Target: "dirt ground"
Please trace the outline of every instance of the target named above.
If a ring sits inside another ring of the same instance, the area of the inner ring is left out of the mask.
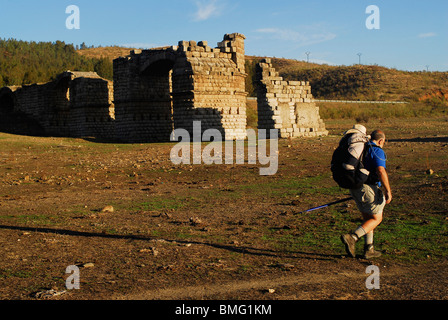
[[[368,122],[369,131],[381,127],[387,134],[388,167],[395,199],[385,212],[385,219],[376,236],[376,246],[384,255],[376,260],[347,258],[338,236],[354,229],[361,220],[353,202],[301,215],[296,214],[306,209],[347,197],[347,192],[336,187],[329,174],[329,161],[342,132],[354,125],[351,121],[328,121],[329,138],[282,140],[279,144],[279,170],[275,176],[259,176],[260,165],[174,165],[170,160],[171,144],[144,144],[128,145],[62,138],[23,137],[0,133],[0,300],[32,300],[42,298],[39,293],[52,289],[62,294],[48,297],[53,300],[247,300],[448,300],[447,201],[448,179],[448,119],[385,119]],[[79,266],[80,289],[68,290],[66,268],[72,265]],[[380,289],[368,290],[366,267],[376,265],[380,272]],[[112,206],[113,210],[102,212],[106,206]]]

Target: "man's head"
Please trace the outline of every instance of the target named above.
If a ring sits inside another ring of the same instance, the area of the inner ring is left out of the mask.
[[[386,137],[384,132],[381,130],[375,130],[371,135],[371,141],[375,142],[375,144],[382,148],[383,148],[386,141]]]

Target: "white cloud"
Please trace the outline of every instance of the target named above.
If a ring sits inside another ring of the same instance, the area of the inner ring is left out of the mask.
[[[196,0],[195,2],[197,9],[197,10],[194,15],[194,20],[197,21],[203,21],[207,20],[212,17],[220,15],[222,8],[218,5],[218,1],[216,0]]]
[[[271,36],[271,38],[285,41],[289,41],[294,43],[299,46],[307,46],[335,39],[336,38],[336,34],[322,30],[318,30],[314,28],[305,27],[302,32],[296,31],[291,29],[269,28],[264,28],[256,30],[256,32]]]
[[[430,33],[421,33],[417,36],[420,38],[426,38],[435,37],[436,35],[436,33],[432,32],[428,32]]]

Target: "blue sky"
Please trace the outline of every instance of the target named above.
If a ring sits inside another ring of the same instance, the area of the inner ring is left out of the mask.
[[[176,44],[181,40],[205,40],[214,47],[226,33],[243,33],[246,37],[246,55],[281,57],[302,60],[307,60],[306,52],[310,52],[310,61],[338,65],[351,65],[358,62],[358,53],[362,53],[361,60],[362,64],[375,64],[405,70],[424,70],[428,67],[432,71],[448,71],[448,0],[428,0],[424,1],[408,0],[346,0],[342,1],[330,0],[275,0],[171,0],[163,1],[141,0],[126,1],[80,0],[0,0],[0,38],[13,38],[30,41],[64,41],[68,43],[102,46],[115,45],[135,47],[153,47]],[[74,4],[80,8],[80,30],[70,30],[66,28],[66,7]],[[369,30],[365,25],[370,15],[365,12],[369,4],[379,7],[380,29]]]

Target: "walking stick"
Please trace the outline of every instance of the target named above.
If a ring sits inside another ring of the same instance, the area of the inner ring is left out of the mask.
[[[327,204],[317,207],[309,209],[305,211],[298,213],[296,215],[306,213],[317,210],[321,209],[334,205],[341,203],[346,202],[353,200],[353,197],[349,197],[351,198],[348,198],[340,200]]]

